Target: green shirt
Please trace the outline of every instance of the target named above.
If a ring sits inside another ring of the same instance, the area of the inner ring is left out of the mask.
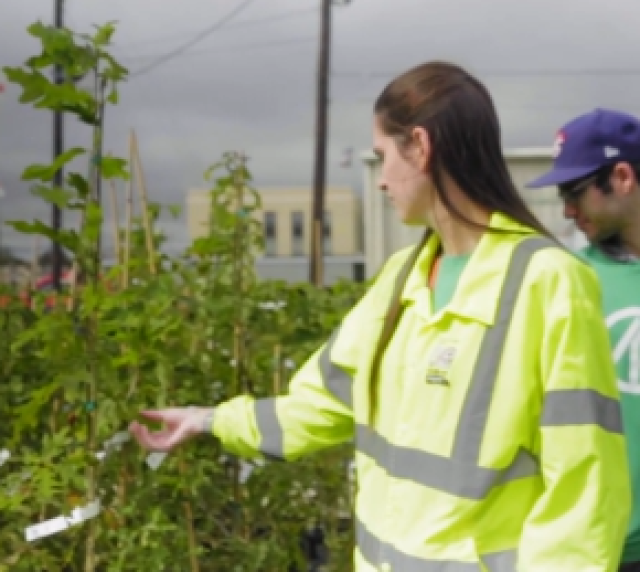
[[[621,395],[621,403],[624,427],[627,438],[627,446],[633,491],[635,500],[629,525],[629,529],[623,555],[623,562],[640,561],[640,261],[620,261],[608,256],[596,247],[589,246],[578,253],[595,269],[599,278],[603,295],[603,307],[606,317]]]
[[[470,258],[471,254],[463,255],[446,255],[442,256],[435,283],[433,296],[434,304],[434,312],[437,312],[450,302],[454,293],[461,275]]]

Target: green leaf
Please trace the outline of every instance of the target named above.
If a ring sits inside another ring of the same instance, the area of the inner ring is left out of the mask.
[[[108,63],[108,67],[103,71],[103,77],[107,78],[113,82],[116,83],[125,79],[128,75],[128,69],[115,60],[111,55],[105,52],[101,52],[100,55],[101,59],[102,59]]]
[[[174,218],[178,218],[180,215],[182,211],[182,209],[180,205],[169,205],[168,208],[169,211]]]
[[[35,427],[40,415],[40,411],[46,404],[50,402],[53,395],[60,387],[60,381],[54,381],[32,392],[29,402],[21,406],[15,407],[14,411],[13,436],[14,441],[18,439],[21,432],[28,427]]]
[[[67,207],[68,201],[75,198],[75,194],[60,188],[52,188],[38,185],[31,188],[31,193],[35,196],[39,197],[50,203],[55,205],[63,209]]]
[[[68,163],[78,156],[86,153],[84,149],[80,148],[73,148],[59,155],[51,165],[34,165],[26,168],[22,175],[22,180],[34,180],[51,181],[54,177],[56,172]]]
[[[19,232],[30,234],[37,234],[47,236],[52,239],[55,235],[55,232],[53,228],[39,221],[35,221],[31,223],[20,221],[7,221],[6,224],[12,227]]]
[[[18,221],[8,221],[5,223],[19,232],[27,234],[31,234],[45,236],[59,243],[70,250],[76,252],[78,245],[78,237],[76,231],[72,230],[64,230],[56,232],[53,228],[39,221],[30,222]]]
[[[46,26],[39,21],[38,21],[28,26],[27,30],[29,34],[37,38],[42,39],[46,37],[49,32],[51,28],[48,26]]]
[[[68,184],[77,190],[78,193],[81,198],[87,198],[90,193],[90,189],[88,181],[82,176],[77,173],[70,173],[67,178]]]
[[[106,179],[120,178],[127,180],[131,177],[127,169],[128,162],[123,159],[115,157],[103,157],[101,162],[102,168],[102,177]]]
[[[117,105],[119,101],[119,95],[118,91],[114,86],[111,91],[107,99],[108,102],[114,105]]]
[[[39,100],[46,95],[53,85],[50,80],[40,73],[35,71],[29,72],[20,68],[11,68],[5,67],[3,71],[9,81],[22,87],[23,92],[19,100],[23,103],[33,103]]]
[[[97,28],[97,32],[94,37],[94,41],[95,45],[100,47],[104,47],[110,44],[112,37],[116,30],[114,23],[108,23],[108,24],[101,26]]]
[[[95,110],[93,107],[88,108],[82,105],[73,105],[63,104],[60,109],[65,112],[70,113],[77,115],[81,122],[82,122],[93,127],[98,125],[98,118],[96,117]]]
[[[98,204],[93,201],[87,203],[85,211],[85,223],[82,234],[88,240],[89,244],[94,244],[100,235],[102,223],[102,210]]]
[[[45,52],[44,51],[41,55],[32,57],[27,60],[26,63],[27,66],[34,69],[41,69],[46,68],[54,64],[54,62],[50,55]]]

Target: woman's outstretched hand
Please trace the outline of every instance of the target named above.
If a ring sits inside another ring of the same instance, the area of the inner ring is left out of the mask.
[[[130,424],[129,430],[132,435],[141,446],[149,450],[167,452],[197,435],[210,430],[213,409],[209,408],[191,407],[177,407],[157,410],[151,410],[140,412],[141,416],[149,420],[163,423],[164,427],[156,431],[151,431],[147,426],[135,421]]]

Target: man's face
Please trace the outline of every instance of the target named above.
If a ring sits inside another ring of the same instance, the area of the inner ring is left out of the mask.
[[[563,184],[559,188],[559,195],[564,203],[564,217],[573,220],[579,230],[583,232],[590,242],[597,243],[624,233],[629,217],[628,204],[630,192],[638,185],[633,171],[628,164],[618,164],[609,172],[600,172],[578,180]],[[631,171],[632,178],[628,177]]]

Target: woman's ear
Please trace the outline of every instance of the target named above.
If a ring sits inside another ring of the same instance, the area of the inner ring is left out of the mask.
[[[426,129],[422,127],[414,127],[411,132],[410,141],[412,156],[417,166],[421,172],[427,173],[430,162],[431,150],[431,144],[429,135]]]

